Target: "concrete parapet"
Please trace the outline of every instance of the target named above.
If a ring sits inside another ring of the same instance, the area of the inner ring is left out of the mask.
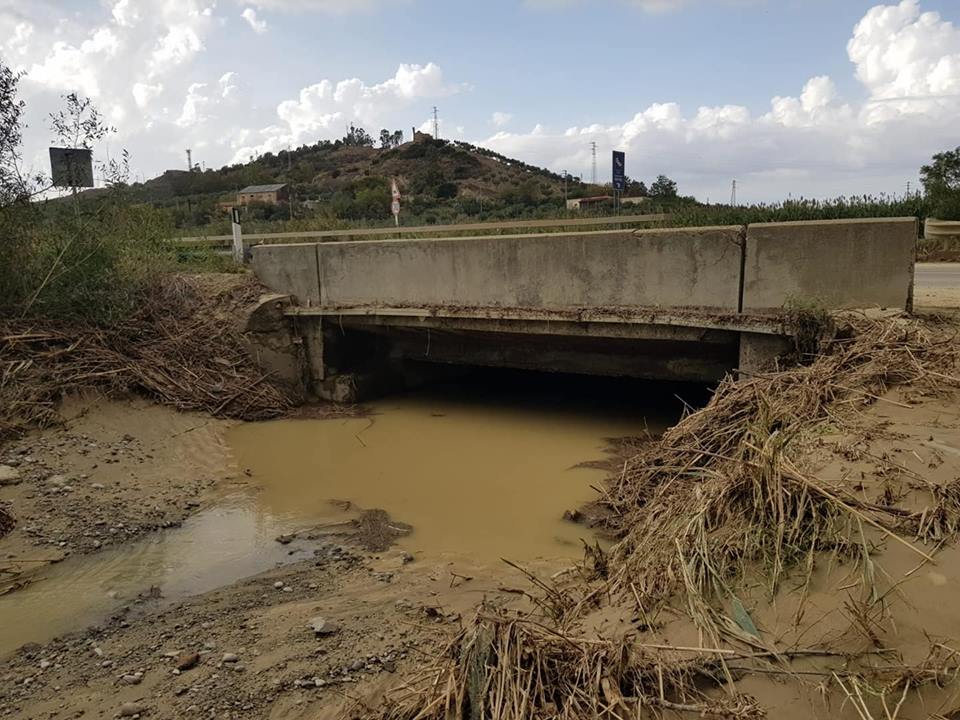
[[[489,306],[535,308],[563,308],[636,306],[708,309],[737,312],[743,232],[737,227],[597,232],[362,242],[327,243],[319,246],[321,304],[325,307],[366,305],[433,306]]]
[[[862,308],[873,307],[911,309],[915,250],[918,236],[918,221],[914,218],[877,219],[759,224],[750,225],[747,234],[743,284],[743,312],[781,308],[792,300],[818,303],[829,309]]]
[[[317,244],[258,245],[253,248],[252,266],[259,280],[273,291],[293,296],[302,307],[314,307],[320,305],[320,286],[317,257]]]

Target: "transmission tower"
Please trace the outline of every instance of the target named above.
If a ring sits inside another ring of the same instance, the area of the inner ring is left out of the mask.
[[[731,196],[730,205],[734,208],[737,204],[737,198],[736,194],[737,186],[737,181],[734,179],[732,182]]]
[[[592,143],[591,141],[592,163],[592,184],[597,185],[597,144],[594,140]]]
[[[433,129],[434,139],[439,139],[439,127],[438,110],[437,106],[433,106]]]

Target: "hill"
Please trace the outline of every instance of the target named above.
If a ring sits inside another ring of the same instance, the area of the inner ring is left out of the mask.
[[[251,219],[269,220],[289,217],[291,210],[296,217],[325,217],[332,220],[383,222],[390,220],[390,179],[396,179],[402,193],[405,218],[419,217],[425,222],[443,222],[460,215],[515,217],[562,209],[564,196],[564,176],[464,142],[439,140],[418,133],[416,141],[398,144],[388,140],[388,147],[372,147],[372,139],[361,129],[353,129],[341,141],[324,141],[275,154],[269,152],[246,163],[193,172],[169,170],[158,177],[131,187],[135,199],[172,210],[178,227],[191,227],[224,220],[225,213],[218,203],[233,201],[239,188],[255,184],[288,183],[294,207],[253,206],[246,210]],[[572,177],[567,179],[567,193],[571,198],[588,194],[593,189]]]

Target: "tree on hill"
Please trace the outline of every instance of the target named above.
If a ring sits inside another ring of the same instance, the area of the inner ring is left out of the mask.
[[[357,127],[351,124],[347,134],[343,139],[343,145],[361,147],[374,147],[374,139],[361,127]]]
[[[666,176],[661,174],[657,178],[650,188],[649,193],[650,197],[658,199],[672,199],[678,197],[678,190],[677,183]]]
[[[398,147],[403,143],[403,135],[402,131],[398,130],[392,133],[386,129],[381,129],[379,137],[381,149],[390,149]]]

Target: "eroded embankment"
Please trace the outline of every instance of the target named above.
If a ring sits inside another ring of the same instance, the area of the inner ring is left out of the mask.
[[[960,523],[960,424],[957,411],[960,365],[957,327],[905,318],[877,321],[847,317],[848,328],[809,365],[720,387],[707,408],[690,416],[625,462],[605,498],[621,541],[609,554],[595,552],[579,572],[548,580],[531,578],[538,611],[521,617],[487,603],[421,681],[388,696],[373,715],[385,718],[448,718],[633,717],[667,711],[719,717],[758,717],[774,709],[779,717],[953,717],[959,705],[955,680],[960,668],[956,639],[960,612],[950,598],[960,582],[960,555],[955,544]]]

